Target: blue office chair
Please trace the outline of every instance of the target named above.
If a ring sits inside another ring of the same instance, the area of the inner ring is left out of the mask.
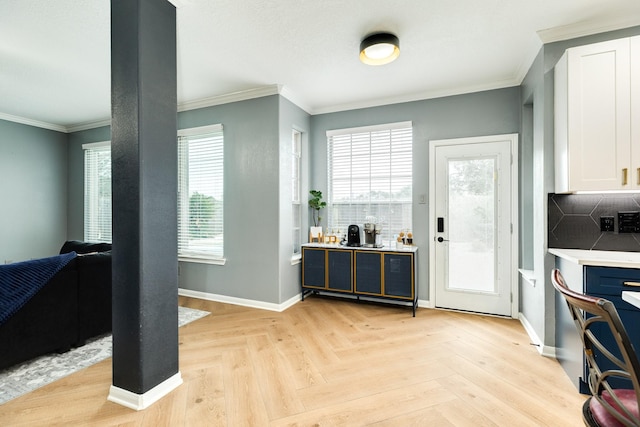
[[[561,293],[566,301],[582,340],[589,371],[588,383],[592,396],[587,399],[583,406],[583,420],[587,426],[605,427],[614,426],[640,426],[639,410],[640,404],[639,387],[640,366],[634,349],[613,303],[606,299],[582,294],[568,288],[559,270],[555,268],[551,273],[551,280],[556,290]],[[604,323],[608,327],[615,341],[615,348],[607,348],[594,333],[594,328],[602,327]],[[614,388],[610,383],[614,378],[628,383],[629,388]]]

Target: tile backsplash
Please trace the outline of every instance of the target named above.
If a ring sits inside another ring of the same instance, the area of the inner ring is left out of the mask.
[[[640,252],[640,233],[618,233],[618,211],[640,211],[640,193],[629,194],[580,194],[576,195],[556,194],[549,194],[548,207],[548,247],[553,248]],[[600,232],[600,216],[614,216],[614,232]]]

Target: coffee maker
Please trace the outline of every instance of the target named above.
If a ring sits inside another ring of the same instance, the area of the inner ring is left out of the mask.
[[[379,243],[381,229],[380,225],[372,223],[364,223],[364,236],[365,240],[364,247],[379,247],[383,246]]]
[[[359,247],[361,246],[360,237],[360,230],[358,225],[349,225],[348,228],[347,237],[347,241],[346,245],[348,246]]]

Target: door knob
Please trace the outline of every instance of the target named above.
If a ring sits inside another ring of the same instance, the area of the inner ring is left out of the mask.
[[[450,241],[446,239],[445,239],[442,237],[438,237],[437,240],[439,242]]]

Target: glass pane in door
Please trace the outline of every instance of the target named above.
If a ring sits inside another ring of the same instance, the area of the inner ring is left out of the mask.
[[[448,279],[448,288],[457,290],[494,293],[496,289],[495,235],[496,231],[496,194],[495,175],[497,158],[450,159],[448,163],[448,225],[449,229]]]

